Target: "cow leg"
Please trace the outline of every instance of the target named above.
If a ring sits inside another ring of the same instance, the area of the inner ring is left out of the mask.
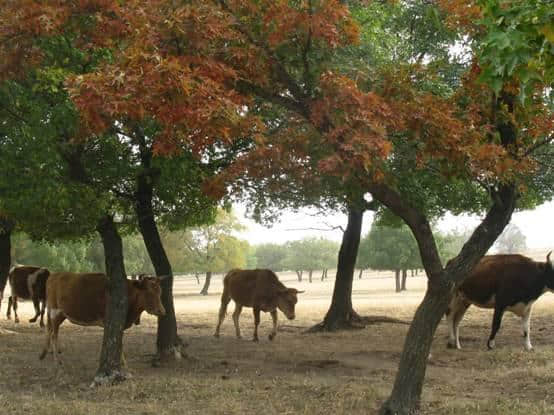
[[[34,323],[40,315],[40,301],[38,298],[34,297],[32,299],[34,308],[35,310],[35,316],[29,320],[30,323]]]
[[[228,304],[230,301],[230,297],[226,296],[227,295],[222,295],[220,308],[219,310],[218,321],[214,335],[215,338],[219,337],[220,333],[220,327],[225,317]],[[233,314],[233,318],[234,320],[234,316]]]
[[[59,352],[60,354],[58,339],[59,328],[62,323],[65,319],[65,317],[62,313],[58,311],[52,319],[52,337],[51,339],[54,358],[56,363],[60,364],[62,363],[58,356]]]
[[[504,311],[504,307],[501,307],[497,304],[494,310],[492,326],[491,333],[487,343],[487,346],[489,350],[493,349],[495,346],[495,337],[500,327],[502,318]]]
[[[46,340],[45,345],[39,357],[40,360],[43,360],[47,353],[49,352],[51,344],[52,328],[52,322],[49,313],[47,315],[47,321]]]
[[[270,312],[272,318],[273,324],[273,329],[271,333],[269,335],[269,340],[271,341],[276,337],[277,331],[277,310],[274,310]]]
[[[524,312],[523,316],[522,317],[522,324],[523,334],[525,341],[524,345],[525,349],[529,351],[533,349],[530,339],[530,323],[531,307],[528,307]]]
[[[260,309],[256,307],[253,308],[254,318],[254,323],[255,323],[253,339],[254,342],[258,342],[259,341],[258,334],[258,328],[260,321]]]
[[[14,315],[14,321],[15,323],[19,323],[19,319],[17,313],[17,296],[13,296],[12,304]]]
[[[242,306],[238,304],[235,304],[235,309],[232,316],[236,332],[236,337],[239,339],[243,338],[242,337],[240,332],[239,321],[240,314],[242,310]]]
[[[11,294],[8,299],[8,302],[7,311],[6,317],[9,321],[11,318],[11,311],[13,300]]]
[[[447,323],[449,330],[449,337],[447,345],[448,348],[462,349],[459,341],[459,325],[469,305],[464,301],[457,295],[455,294],[449,306],[446,317]]]
[[[41,303],[40,320],[40,327],[43,328],[44,328],[44,316],[46,305],[46,301],[44,300],[43,299]]]

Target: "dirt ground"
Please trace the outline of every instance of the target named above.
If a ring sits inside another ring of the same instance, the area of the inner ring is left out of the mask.
[[[19,314],[23,323],[17,325],[5,319],[6,301],[2,304],[0,323],[0,407],[5,414],[115,414],[155,415],[161,414],[372,414],[390,393],[408,325],[378,323],[361,330],[328,334],[302,334],[305,329],[321,321],[329,305],[334,280],[331,272],[323,283],[315,273],[314,283],[298,282],[294,274],[281,274],[280,278],[287,285],[306,290],[299,300],[296,320],[288,322],[280,312],[280,330],[275,341],[269,343],[267,336],[271,328],[270,315],[262,314],[259,344],[250,342],[254,321],[250,309],[243,309],[241,324],[244,340],[235,339],[231,315],[233,307],[232,302],[219,339],[213,337],[221,290],[221,275],[215,276],[208,296],[197,295],[201,288],[191,276],[176,278],[175,299],[180,335],[189,343],[188,358],[169,367],[152,368],[150,362],[155,345],[156,319],[143,314],[141,325],[127,330],[125,337],[125,350],[132,379],[119,385],[92,389],[89,386],[96,370],[102,335],[102,329],[64,323],[60,330],[63,370],[56,370],[50,355],[43,361],[37,360],[44,341],[44,331],[26,322],[32,315],[31,303],[20,303]],[[536,304],[532,321],[532,340],[535,351],[525,352],[518,318],[509,313],[505,317],[493,352],[485,349],[493,312],[472,307],[461,324],[462,351],[446,349],[446,323],[442,322],[436,334],[424,388],[422,414],[554,414],[554,392],[549,392],[554,380],[553,321],[554,294],[545,294]],[[361,315],[384,315],[409,321],[423,294],[427,279],[421,276],[408,277],[408,292],[394,293],[394,282],[391,273],[366,272],[361,280],[355,279],[353,297],[355,308]]]

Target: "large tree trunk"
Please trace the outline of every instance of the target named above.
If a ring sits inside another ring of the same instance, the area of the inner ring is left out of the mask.
[[[168,276],[161,281],[161,300],[166,312],[164,316],[158,318],[157,339],[156,343],[157,353],[153,361],[154,366],[161,362],[176,359],[180,359],[183,355],[186,346],[177,333],[177,326],[173,298],[173,278],[172,269],[161,239],[155,220],[152,203],[153,194],[152,181],[145,175],[140,175],[137,179],[136,206],[135,205],[140,231],[156,274],[160,276]]]
[[[12,222],[7,219],[0,218],[0,307],[3,294],[4,290],[6,286],[9,272],[11,265],[11,234],[14,226]]]
[[[331,305],[323,321],[309,330],[313,332],[320,331],[333,331],[339,329],[348,328],[361,327],[360,318],[353,309],[352,302],[352,288],[354,273],[361,233],[363,214],[363,210],[356,208],[350,208],[349,210],[347,227],[343,235],[342,243],[339,251],[337,271]]]
[[[128,306],[127,279],[124,264],[122,242],[112,216],[105,216],[99,222],[97,229],[101,237],[104,249],[106,272],[108,280],[108,300],[106,306],[106,314],[103,339],[99,365],[94,381],[95,384],[113,383],[127,378],[122,369],[123,333],[127,315]]]
[[[395,272],[395,292],[400,292],[401,290],[400,274],[400,270],[398,269],[396,269]]]
[[[403,291],[407,289],[406,287],[407,273],[407,269],[402,269],[401,287],[401,291]]]
[[[207,271],[205,280],[204,285],[200,293],[202,295],[208,295],[208,290],[211,282],[212,272],[213,271]]]

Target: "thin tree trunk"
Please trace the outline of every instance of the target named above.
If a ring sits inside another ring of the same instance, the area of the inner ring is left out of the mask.
[[[309,283],[312,283],[312,276],[313,270],[309,270],[309,276],[308,274],[309,279]]]
[[[141,162],[145,170],[137,176],[137,187],[135,195],[135,209],[141,234],[156,274],[160,276],[167,276],[161,282],[161,300],[166,312],[164,316],[158,317],[157,338],[156,342],[157,352],[152,365],[157,365],[164,361],[179,359],[183,356],[186,345],[178,335],[173,296],[173,277],[172,268],[163,245],[155,219],[153,205],[153,181],[150,170],[151,160],[151,153],[142,147]]]
[[[401,289],[402,291],[406,290],[406,285],[407,273],[407,269],[402,269]]]
[[[363,269],[364,268],[360,268],[359,274],[358,277],[360,279],[362,279]]]
[[[100,358],[99,366],[94,379],[94,384],[112,383],[124,380],[126,376],[122,369],[123,333],[127,315],[128,306],[127,279],[124,266],[122,242],[112,216],[105,216],[99,222],[97,230],[101,237],[104,249],[106,272],[108,280],[108,298],[106,306],[106,316],[104,324],[104,333]]]
[[[325,277],[325,273],[326,271],[324,268],[322,271],[321,277],[321,281],[324,281]]]
[[[396,292],[400,292],[401,290],[400,273],[400,270],[398,269],[396,269],[395,272],[395,290]]]
[[[212,271],[207,271],[205,280],[204,285],[200,293],[202,295],[208,295],[208,291],[210,284],[212,275]]]
[[[363,215],[363,210],[351,207],[349,210],[347,227],[344,233],[338,257],[337,273],[334,288],[331,305],[323,321],[309,330],[310,332],[325,331],[333,331],[338,329],[347,328],[360,327],[360,318],[353,309],[352,302],[352,286],[356,261],[360,239]]]
[[[13,222],[12,222],[7,219],[0,218],[0,307],[3,294],[4,290],[7,283],[8,276],[11,265],[11,234],[14,226]]]
[[[303,272],[302,270],[296,270],[297,277],[299,282],[302,282],[302,278]]]
[[[197,281],[197,285],[201,284],[200,283],[199,274],[200,273],[196,272],[194,274]]]

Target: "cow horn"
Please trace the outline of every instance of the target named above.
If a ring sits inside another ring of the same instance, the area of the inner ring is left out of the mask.
[[[298,294],[306,292],[303,290],[297,290],[296,293]]]
[[[552,263],[550,259],[550,254],[551,256],[552,252],[551,250],[547,255],[546,260],[546,262],[550,264],[552,267]]]

